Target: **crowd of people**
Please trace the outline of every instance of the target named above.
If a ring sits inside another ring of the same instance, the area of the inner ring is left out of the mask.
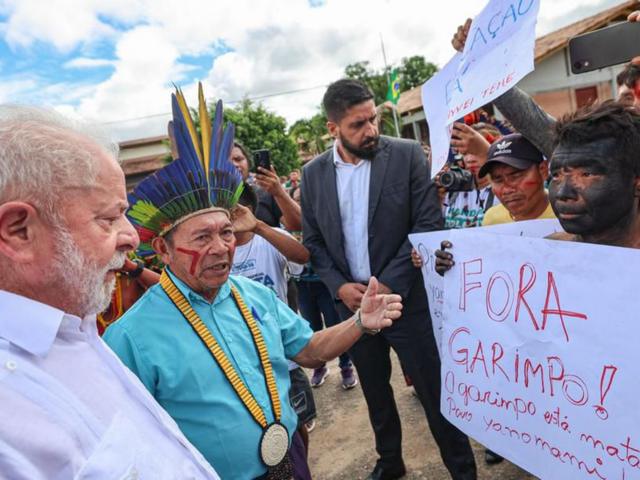
[[[0,105],[0,478],[15,480],[82,478],[311,479],[307,458],[317,407],[312,394],[329,376],[328,362],[339,357],[340,381],[345,391],[361,386],[379,456],[367,479],[390,480],[405,476],[400,418],[391,384],[391,348],[414,388],[446,469],[454,480],[476,480],[478,472],[469,439],[440,413],[440,363],[420,267],[423,261],[409,243],[408,234],[556,217],[564,230],[550,239],[640,248],[640,64],[631,61],[618,76],[619,97],[555,120],[516,86],[494,102],[506,121],[497,121],[491,105],[454,124],[450,161],[431,181],[430,162],[419,142],[380,135],[379,116],[371,90],[361,81],[343,78],[329,85],[322,99],[334,145],[300,170],[281,178],[274,168],[253,167],[251,152],[233,137],[233,127],[223,123],[220,102],[211,123],[203,119],[197,127],[179,89],[172,97],[175,159],[128,192],[113,144],[98,132],[38,107]],[[445,240],[437,254],[437,271],[444,276],[454,263],[455,249]],[[469,22],[454,35],[453,47],[462,51],[469,29]],[[493,464],[503,459],[487,449],[485,460]]]

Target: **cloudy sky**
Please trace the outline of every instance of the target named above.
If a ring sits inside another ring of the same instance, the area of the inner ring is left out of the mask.
[[[119,140],[164,134],[173,82],[182,87],[190,103],[194,103],[196,81],[203,81],[207,98],[221,98],[228,103],[247,97],[260,99],[269,109],[283,116],[290,122],[312,115],[317,109],[326,85],[341,76],[345,66],[358,61],[369,61],[374,69],[384,65],[379,40],[383,35],[389,64],[398,64],[403,57],[419,54],[442,67],[453,53],[449,41],[456,26],[482,9],[487,0],[464,0],[453,2],[425,0],[108,0],[0,0],[0,102],[16,102],[51,106],[64,113],[105,124]],[[619,3],[621,0],[542,0],[537,30],[540,35]]]

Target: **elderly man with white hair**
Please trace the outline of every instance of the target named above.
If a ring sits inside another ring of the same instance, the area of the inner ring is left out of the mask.
[[[216,473],[130,371],[126,369],[98,336],[95,315],[109,304],[116,270],[124,264],[126,252],[138,247],[138,236],[124,215],[128,205],[123,172],[115,159],[116,149],[102,139],[51,112],[30,107],[0,106],[0,477],[15,480],[86,478],[218,479]]]

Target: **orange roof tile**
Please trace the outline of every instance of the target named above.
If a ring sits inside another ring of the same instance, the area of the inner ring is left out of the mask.
[[[541,61],[567,46],[570,38],[591,31],[601,28],[615,20],[622,20],[632,11],[640,8],[640,0],[629,0],[594,15],[573,23],[541,37],[536,40],[535,51],[535,64]]]

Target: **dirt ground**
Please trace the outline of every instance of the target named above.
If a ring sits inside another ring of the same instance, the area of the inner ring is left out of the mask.
[[[349,391],[341,390],[338,363],[333,361],[330,365],[331,373],[323,385],[313,390],[318,412],[315,429],[310,433],[310,443],[309,462],[314,480],[350,480],[365,479],[374,467],[377,457],[374,446],[374,438],[369,422],[365,401],[359,386]],[[451,478],[442,463],[435,443],[428,429],[423,409],[411,389],[406,387],[397,359],[394,355],[394,370],[392,376],[392,384],[402,423],[404,460],[407,468],[406,480],[426,479],[433,480],[447,480]],[[503,480],[535,480],[535,478],[505,460],[499,465],[487,466],[484,461],[484,448],[472,441],[480,480],[498,479]]]

